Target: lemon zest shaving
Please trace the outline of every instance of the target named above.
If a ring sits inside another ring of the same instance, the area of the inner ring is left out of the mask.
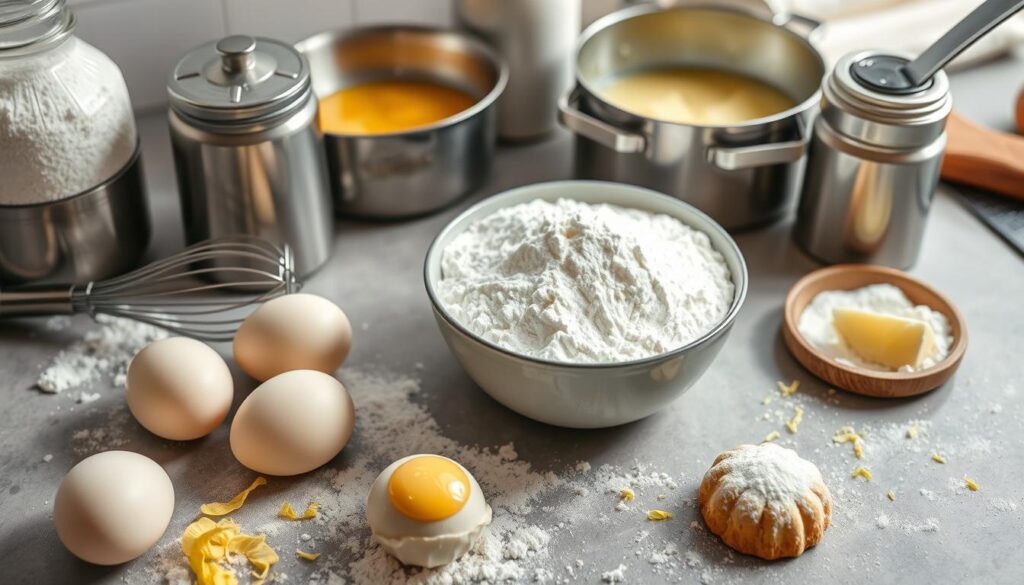
[[[318,552],[308,552],[296,549],[296,555],[300,558],[309,561],[314,561],[318,559],[322,554]]]
[[[762,405],[767,405],[772,402],[773,397],[772,395],[767,395],[761,400]]]
[[[791,396],[799,390],[800,384],[799,380],[794,379],[789,385],[787,385],[780,381],[777,381],[777,385],[779,389],[782,396],[785,397]]]
[[[931,459],[935,462],[941,464],[946,464],[947,462],[945,458],[939,454],[933,452],[931,455]]]
[[[863,459],[865,454],[864,449],[864,444],[861,435],[855,432],[852,427],[843,427],[834,435],[833,440],[834,443],[841,443],[852,442],[853,446],[853,453],[857,459]]]
[[[889,490],[886,495],[889,500],[894,502],[896,499],[896,494],[893,490]]]
[[[980,488],[979,484],[970,478],[965,476],[964,479],[965,486],[971,491],[978,491]]]
[[[261,476],[255,479],[250,486],[240,492],[228,502],[216,502],[204,504],[200,506],[201,513],[210,516],[222,516],[230,513],[242,507],[250,493],[257,488],[267,483],[267,480]]]
[[[296,513],[289,502],[284,501],[279,511],[279,516],[292,520],[299,520],[315,518],[318,512],[319,504],[314,502],[310,502],[305,510],[301,515]]]
[[[790,433],[796,433],[799,425],[802,421],[804,412],[803,408],[799,406],[795,406],[794,415],[791,420],[786,422],[785,425],[787,429]]]
[[[261,581],[266,578],[272,565],[280,560],[277,554],[265,541],[265,535],[261,534],[256,536],[242,534],[239,526],[229,517],[216,522],[204,516],[187,526],[181,538],[182,549],[196,577],[197,585],[237,585],[237,579],[232,569],[224,564],[229,554],[239,554],[245,556],[254,568],[252,575]]]
[[[906,432],[906,438],[910,439],[914,439],[919,435],[920,431],[920,427],[915,422]]]
[[[621,500],[627,502],[633,501],[635,498],[635,492],[629,488],[625,488],[620,491],[618,495]]]
[[[852,472],[851,476],[852,478],[861,477],[868,481],[872,481],[873,477],[872,473],[867,468],[863,466],[859,466]]]
[[[650,521],[662,521],[670,519],[674,516],[671,512],[660,510],[655,510],[647,511],[647,519]]]
[[[766,443],[774,441],[780,437],[780,433],[777,431],[772,431],[765,436],[762,442]]]

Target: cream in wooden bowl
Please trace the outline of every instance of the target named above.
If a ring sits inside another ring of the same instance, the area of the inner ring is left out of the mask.
[[[838,387],[861,394],[883,397],[899,397],[919,394],[934,389],[949,379],[960,363],[967,344],[967,332],[963,318],[949,300],[927,285],[898,270],[870,265],[838,265],[810,273],[793,286],[786,299],[783,332],[786,345],[801,364],[817,376]]]

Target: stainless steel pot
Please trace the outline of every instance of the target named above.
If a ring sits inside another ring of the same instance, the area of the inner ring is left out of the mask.
[[[55,201],[23,205],[0,205],[0,284],[6,285],[49,280],[85,283],[118,274],[136,266],[150,239],[150,226],[142,173],[140,154],[138,145],[131,159],[117,174],[99,185],[76,195]]]
[[[470,109],[426,127],[395,133],[364,135],[325,133],[324,140],[336,211],[348,215],[372,218],[399,218],[427,213],[449,205],[477,187],[488,174],[496,145],[496,101],[507,85],[507,67],[491,49],[469,35],[438,29],[405,26],[386,26],[320,34],[298,43],[297,47],[310,61],[314,93],[322,98],[351,85],[371,80],[400,78],[429,79],[464,91],[478,100]]]
[[[754,14],[723,8],[691,7],[661,8],[645,4],[621,10],[596,21],[582,34],[577,51],[577,86],[560,100],[560,122],[579,136],[576,142],[576,173],[584,177],[627,182],[671,194],[700,208],[730,230],[775,221],[791,211],[799,193],[811,124],[817,112],[825,66],[822,57],[797,30],[810,33],[814,23],[797,17],[780,26]],[[622,74],[667,66],[697,67],[731,71],[761,80],[787,94],[797,105],[778,114],[728,126],[681,124],[639,116],[615,107],[600,97],[603,85]]]

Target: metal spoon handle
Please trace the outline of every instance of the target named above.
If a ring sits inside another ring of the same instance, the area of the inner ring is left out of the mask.
[[[1024,0],[986,0],[916,58],[903,67],[903,73],[912,83],[913,87],[921,86],[954,58],[991,30],[1024,7]]]

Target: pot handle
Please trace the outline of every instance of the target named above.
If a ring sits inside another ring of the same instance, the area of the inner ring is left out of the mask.
[[[573,132],[596,142],[619,153],[640,153],[644,151],[646,146],[646,138],[641,134],[626,131],[594,117],[581,111],[577,106],[579,102],[579,88],[575,87],[563,94],[559,100],[559,120],[562,125]]]
[[[706,149],[706,157],[709,162],[720,169],[729,171],[780,164],[792,163],[800,159],[806,153],[809,137],[806,125],[802,118],[797,115],[796,120],[799,135],[796,140],[738,147],[710,146]]]
[[[783,27],[800,36],[810,42],[814,43],[818,41],[823,33],[822,22],[813,18],[796,13],[782,12],[774,15],[771,20],[773,24]]]

